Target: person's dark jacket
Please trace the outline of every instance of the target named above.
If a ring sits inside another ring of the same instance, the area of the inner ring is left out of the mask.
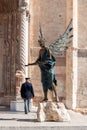
[[[26,82],[22,84],[20,92],[21,92],[21,97],[26,99],[33,98],[34,97],[34,93],[32,84],[28,82]]]

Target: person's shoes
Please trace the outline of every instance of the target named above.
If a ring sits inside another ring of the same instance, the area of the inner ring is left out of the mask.
[[[39,102],[47,102],[48,100],[49,99],[45,98],[44,99]]]
[[[28,114],[26,111],[25,114]]]

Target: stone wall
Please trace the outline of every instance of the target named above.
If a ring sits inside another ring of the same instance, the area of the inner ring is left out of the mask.
[[[0,44],[1,42],[0,47],[0,91],[2,95],[4,93],[4,89],[2,84],[2,80],[3,72],[2,73],[3,67],[3,51],[4,37],[4,26],[3,21],[4,20],[0,20]],[[0,16],[1,18],[2,19],[2,16]]]
[[[78,49],[79,47],[78,54],[78,82],[77,97],[77,107],[87,107],[87,72],[86,74],[87,68],[87,18],[86,14],[87,10],[87,0],[84,0],[84,3],[82,0],[78,0]]]
[[[72,109],[79,108],[86,108],[87,106],[87,92],[86,94],[87,86],[87,76],[86,72],[87,68],[87,43],[86,45],[87,38],[86,33],[87,35],[87,25],[86,27],[87,20],[86,16],[87,8],[87,0],[84,1],[84,2],[81,0],[73,0],[73,35],[74,35],[72,44],[73,50],[71,47],[67,52],[67,59],[66,63],[67,67],[66,72],[67,77],[66,80],[66,106],[69,108],[74,108]],[[69,13],[70,15],[70,12]]]
[[[73,53],[71,48],[73,45],[73,40],[71,44],[71,45],[67,51],[66,52],[66,106],[70,108],[71,107],[73,103],[72,102],[73,87],[73,82],[72,78],[73,72],[72,74],[73,70]],[[66,23],[68,23],[70,19],[73,19],[73,0],[69,0],[69,1],[66,0],[66,6],[67,4],[66,12],[67,16],[66,14]],[[72,22],[72,28],[73,26],[73,20]]]
[[[87,25],[86,27],[87,19],[86,15],[87,9],[87,0],[58,0],[42,0],[44,1],[38,0],[31,0],[30,3],[30,11],[29,32],[29,62],[32,62],[36,60],[38,56],[39,48],[40,50],[37,40],[38,42],[39,30],[39,24],[41,24],[43,34],[46,40],[46,45],[48,45],[54,41],[56,39],[63,33],[71,18],[73,18],[73,33],[74,35],[71,47],[69,48],[64,56],[58,57],[56,59],[56,68],[55,66],[57,81],[58,79],[58,84],[57,91],[60,97],[62,97],[66,98],[66,106],[69,108],[83,107],[87,107],[87,72],[86,74],[87,66],[87,43],[86,45],[87,37]],[[0,103],[5,105],[10,104],[10,101],[15,98],[18,91],[19,90],[15,75],[16,74],[16,70],[20,70],[23,69],[24,71],[25,57],[25,41],[26,37],[25,35],[26,29],[25,25],[26,23],[26,19],[29,12],[22,10],[20,12],[17,12],[9,10],[6,12],[5,8],[1,8],[1,12],[4,14],[0,13],[0,51]],[[41,78],[40,71],[38,67],[39,66],[29,66],[29,75],[31,78],[34,88],[35,92],[35,96],[41,97],[43,96],[42,85],[40,81],[40,76]],[[18,11],[18,3],[13,7],[17,6],[17,8],[11,8],[17,11]],[[76,50],[71,48],[73,47],[77,49]],[[20,5],[23,7],[26,5]],[[24,4],[26,3],[21,3]]]

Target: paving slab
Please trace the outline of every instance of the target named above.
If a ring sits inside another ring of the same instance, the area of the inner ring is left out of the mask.
[[[51,121],[43,122],[38,122],[37,120],[37,116],[36,111],[31,111],[30,113],[26,114],[24,114],[24,112],[7,111],[0,111],[0,130],[87,130],[87,115],[83,115],[80,113],[73,112],[72,110],[68,110],[69,114],[70,114],[71,120],[70,122],[55,122],[53,121],[49,122]]]

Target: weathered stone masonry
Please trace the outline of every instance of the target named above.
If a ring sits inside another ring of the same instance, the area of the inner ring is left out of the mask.
[[[10,105],[10,101],[15,100],[15,101],[19,99],[20,98],[20,94],[19,92],[21,83],[23,82],[23,78],[25,77],[26,73],[25,67],[24,66],[26,62],[26,57],[28,57],[28,61],[31,62],[35,61],[38,55],[39,46],[37,40],[38,42],[39,30],[39,23],[41,23],[42,28],[44,37],[46,38],[46,43],[47,45],[54,41],[57,38],[63,33],[71,18],[73,19],[73,23],[72,24],[73,28],[73,32],[74,38],[73,36],[72,44],[64,56],[60,57],[57,57],[57,61],[55,69],[56,69],[56,74],[58,82],[58,86],[57,89],[59,96],[65,99],[64,102],[67,107],[75,109],[76,108],[87,108],[87,72],[86,74],[87,68],[87,42],[86,44],[87,38],[87,24],[86,26],[87,20],[86,14],[87,10],[87,0],[51,0],[15,0],[0,0],[0,104],[3,105]],[[40,80],[40,71],[38,67],[36,66],[31,66],[33,67],[29,67],[29,71],[27,72],[31,78],[33,83],[36,97],[39,97],[43,95],[42,90],[42,88]],[[29,26],[26,30],[26,22]],[[30,12],[30,21],[28,21],[29,14]],[[27,54],[25,49],[28,49]],[[28,36],[25,34],[29,32]],[[30,10],[29,8],[30,5]],[[28,46],[27,43],[28,41]],[[27,48],[26,47],[27,44]]]

